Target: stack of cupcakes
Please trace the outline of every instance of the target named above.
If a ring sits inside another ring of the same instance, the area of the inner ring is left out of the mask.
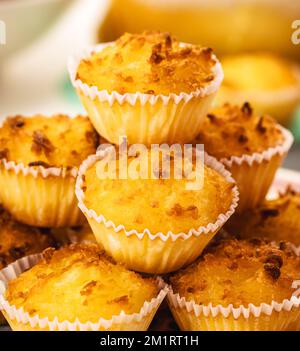
[[[1,181],[0,202],[17,220],[32,226],[49,228],[59,236],[64,227],[85,226],[87,220],[97,243],[86,242],[63,247],[59,250],[47,249],[43,254],[24,257],[0,271],[0,279],[3,283],[0,301],[4,316],[14,330],[146,330],[166,294],[173,315],[182,330],[285,330],[297,325],[300,312],[297,281],[300,277],[300,259],[294,247],[263,240],[223,238],[219,233],[226,223],[228,231],[244,213],[261,206],[277,170],[292,144],[292,135],[268,116],[256,116],[248,102],[241,107],[228,105],[212,111],[212,102],[221,84],[223,76],[221,65],[210,48],[178,42],[168,34],[149,32],[134,35],[125,34],[115,42],[95,47],[68,63],[71,80],[88,114],[88,118],[78,117],[73,119],[63,116],[25,118],[20,116],[6,120],[0,129]],[[121,177],[125,163],[126,174],[142,164],[147,165],[154,154],[152,144],[178,145],[191,144],[190,174],[177,178],[174,152],[166,151],[152,173],[147,171],[146,177]],[[148,152],[146,156],[139,153],[123,155],[121,151],[124,136],[130,146],[143,144]],[[162,166],[164,156],[170,156],[170,175],[165,177]],[[201,186],[193,189],[189,187],[191,174],[197,175]],[[116,177],[103,176],[103,160]],[[194,144],[204,144],[206,152],[199,150]],[[114,165],[112,155],[121,156]],[[100,139],[108,142],[99,147]],[[196,155],[202,159],[199,167]]]

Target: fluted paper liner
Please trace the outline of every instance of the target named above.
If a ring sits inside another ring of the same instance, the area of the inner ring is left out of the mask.
[[[153,233],[146,227],[142,233],[135,230],[128,230],[122,225],[117,225],[110,220],[105,218],[102,214],[98,214],[92,209],[88,209],[84,203],[84,193],[82,189],[83,181],[83,176],[88,168],[103,157],[103,151],[90,156],[84,161],[80,167],[76,183],[76,188],[75,192],[78,200],[78,205],[87,218],[97,240],[104,248],[116,261],[125,263],[128,268],[147,273],[160,274],[170,272],[178,269],[194,261],[201,253],[208,243],[234,212],[237,206],[239,197],[237,188],[235,185],[232,190],[232,202],[226,213],[221,213],[214,223],[210,223],[196,229],[192,228],[186,233],[174,233],[170,231],[165,234],[161,232]],[[225,169],[223,165],[214,158],[204,153],[205,165],[212,168],[220,174],[229,182],[234,184],[235,182],[231,176],[230,172]]]
[[[79,96],[95,128],[104,138],[113,143],[118,144],[120,135],[126,135],[129,143],[142,143],[147,144],[168,142],[168,143],[189,141],[198,134],[205,116],[209,109],[223,79],[223,73],[221,65],[214,55],[215,62],[216,62],[212,70],[215,78],[204,87],[202,87],[190,93],[183,92],[179,94],[170,93],[169,95],[157,94],[146,94],[138,92],[121,94],[116,91],[110,93],[106,90],[101,90],[96,86],[90,86],[80,80],[77,76],[77,70],[81,61],[88,58],[95,52],[99,52],[108,45],[112,45],[114,43],[108,43],[104,44],[100,44],[87,50],[81,55],[69,59],[68,65],[71,81]]]
[[[0,307],[13,330],[37,330],[60,331],[89,331],[112,330],[125,330],[123,331],[135,330],[142,331],[147,330],[158,308],[168,292],[168,286],[159,278],[157,278],[157,283],[160,290],[157,296],[150,301],[145,302],[138,313],[127,314],[122,311],[119,315],[115,315],[110,320],[99,317],[97,322],[90,322],[82,323],[78,317],[75,321],[59,321],[58,316],[52,320],[46,317],[42,318],[37,314],[31,316],[22,308],[17,308],[6,300],[4,295],[7,283],[12,280],[17,278],[21,273],[37,264],[42,257],[42,253],[28,256],[16,261],[0,271]]]
[[[236,212],[242,212],[248,209],[254,208],[260,204],[264,199],[273,181],[274,177],[284,158],[287,154],[293,143],[293,136],[288,130],[280,126],[278,126],[284,138],[283,143],[267,149],[260,153],[254,153],[250,155],[245,154],[239,157],[235,156],[220,159],[220,160],[232,174],[233,177],[236,181],[240,194],[240,201]]]
[[[75,189],[75,181],[78,171],[77,167],[68,168],[64,167],[52,167],[46,168],[42,166],[38,166],[30,167],[20,162],[9,161],[4,158],[0,160],[0,186],[2,190],[0,196],[0,200],[4,206],[9,210],[16,219],[29,225],[47,227],[56,227],[75,226],[84,223],[84,219],[77,205],[74,189]],[[23,116],[30,119],[33,116]],[[0,127],[5,122],[1,121]]]

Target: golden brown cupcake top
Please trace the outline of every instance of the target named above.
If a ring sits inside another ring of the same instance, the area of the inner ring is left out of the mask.
[[[225,104],[221,107],[213,109],[206,117],[202,130],[196,139],[196,143],[203,143],[207,152],[219,159],[252,154],[256,152],[262,152],[267,149],[282,144],[284,139],[278,124],[274,119],[267,115],[261,116],[255,115],[249,103],[245,102],[241,107],[235,105]]]
[[[11,263],[25,256],[41,252],[48,247],[55,245],[53,238],[39,229],[22,224],[16,221],[0,206],[0,269],[2,269]]]
[[[0,158],[34,167],[36,166],[53,167],[78,167],[87,156],[95,152],[98,142],[98,136],[88,118],[81,116],[75,118],[71,118],[65,115],[55,115],[51,117],[47,117],[40,115],[29,117],[18,116],[8,117],[0,128]]]
[[[212,54],[212,49],[190,44],[181,44],[167,33],[151,32],[145,32],[140,34],[132,34],[126,33],[115,42],[99,52],[94,52],[90,58],[85,59],[80,62],[77,72],[77,78],[90,86],[96,86],[100,90],[106,90],[110,93],[115,91],[121,94],[126,93],[134,93],[138,92],[148,94],[160,94],[167,95],[171,93],[178,94],[182,92],[189,93],[205,86],[211,82],[215,77],[212,69],[216,62]]]
[[[42,318],[47,316],[51,321],[57,316],[59,321],[67,320],[72,322],[77,318],[83,323],[90,321],[97,322],[100,318],[111,319],[113,315],[118,315],[123,311],[130,314],[135,312],[139,312],[145,301],[149,301],[158,294],[158,289],[155,278],[145,278],[138,274],[128,270],[121,265],[115,263],[95,244],[74,244],[56,251],[50,248],[44,251],[42,260],[36,265],[27,271],[22,273],[17,279],[9,282],[6,297],[10,304],[14,305],[18,308],[23,307],[31,316],[37,314]]]
[[[294,280],[300,279],[300,259],[292,250],[288,243],[282,242],[279,244],[271,243],[265,240],[255,238],[251,240],[223,240],[206,250],[205,254],[194,264],[172,276],[170,280],[174,292],[187,299],[188,301],[193,300],[200,305],[207,305],[210,303],[214,306],[221,305],[225,307],[231,304],[236,308],[242,305],[247,307],[250,303],[257,306],[263,303],[270,303],[274,300],[280,303],[285,299],[290,299],[295,290],[291,287]]]
[[[291,188],[286,188],[288,189],[277,198],[272,200],[265,200],[261,205],[254,209],[250,210],[231,219],[230,220],[227,226],[228,231],[238,237],[242,238],[263,237],[278,241],[283,240],[289,241],[297,246],[300,245],[300,193],[292,190]]]
[[[171,157],[169,179],[166,178],[161,165],[151,174],[153,166],[149,161],[149,179],[131,179],[109,178],[103,179],[99,173],[101,160],[93,164],[85,173],[82,188],[84,192],[84,203],[87,208],[94,210],[97,215],[103,215],[105,219],[113,222],[115,226],[122,225],[128,230],[135,230],[141,233],[147,228],[152,234],[161,233],[166,235],[169,231],[175,234],[187,233],[192,229],[198,229],[202,226],[206,226],[217,221],[219,215],[224,214],[229,210],[233,200],[233,190],[234,184],[228,181],[216,171],[202,163],[203,171],[198,173],[199,189],[190,190],[191,179],[182,175],[182,179],[175,179],[174,174],[175,161]],[[155,152],[149,151],[149,155],[138,155],[139,161],[143,164],[151,159]],[[129,157],[127,161],[128,170],[136,168],[137,157]],[[191,170],[196,171],[194,162]],[[119,163],[115,168],[119,173]]]

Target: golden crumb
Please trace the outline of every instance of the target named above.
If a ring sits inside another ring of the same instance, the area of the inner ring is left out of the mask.
[[[45,117],[41,115],[37,115],[30,117],[16,116],[7,118],[0,129],[0,158],[31,166],[31,167],[42,166],[46,168],[51,167],[78,167],[87,156],[95,152],[98,145],[98,136],[88,118],[81,116],[75,118],[71,118],[65,115],[55,115],[51,117]]]
[[[52,246],[56,243],[51,235],[40,229],[22,224],[16,221],[0,206],[0,269],[2,269],[11,263],[25,256],[41,252],[48,247]]]
[[[200,305],[207,305],[210,303],[214,306],[220,305],[227,306],[231,304],[236,308],[242,305],[246,306],[251,303],[257,306],[263,303],[270,303],[273,301],[281,302],[285,299],[290,299],[294,291],[291,287],[294,280],[300,279],[300,258],[294,253],[289,245],[283,242],[279,244],[271,243],[263,239],[241,240],[227,239],[229,240],[222,240],[215,245],[206,250],[205,254],[194,264],[185,269],[178,272],[170,278],[171,284],[174,291],[188,300],[193,300]]]
[[[147,94],[162,94],[166,95],[173,93],[178,94],[182,92],[188,93],[196,90],[209,84],[214,78],[213,68],[216,62],[213,56],[212,49],[190,44],[181,44],[167,33],[151,32],[146,32],[139,34],[132,34],[126,33],[115,42],[97,53],[93,53],[91,57],[80,61],[76,77],[91,86],[97,86],[99,90],[106,90],[110,93],[116,91],[121,94],[126,93],[134,93],[139,92]]]
[[[263,237],[278,241],[283,240],[289,241],[297,246],[300,246],[300,193],[294,191],[290,188],[287,188],[287,190],[279,196],[279,198],[271,200],[266,200],[259,206],[253,210],[249,210],[229,220],[227,228],[232,234],[241,238]]]
[[[97,322],[100,318],[111,319],[113,315],[118,315],[123,311],[128,314],[139,312],[145,301],[149,301],[157,295],[158,289],[155,278],[144,278],[139,274],[128,270],[124,267],[114,262],[95,244],[73,244],[58,250],[49,249],[45,251],[43,260],[8,284],[6,295],[7,300],[18,308],[23,307],[30,315],[39,314],[40,318],[47,317],[51,320],[57,317],[59,321],[67,320],[72,322],[77,318],[83,323],[90,321]]]
[[[234,185],[228,181],[216,171],[209,167],[201,165],[203,172],[198,173],[200,188],[192,190],[187,187],[191,180],[185,177],[174,179],[174,161],[171,157],[169,179],[165,178],[161,167],[155,171],[155,178],[143,179],[118,179],[102,179],[98,177],[97,169],[101,161],[99,161],[87,170],[84,179],[83,189],[85,193],[84,202],[87,208],[94,210],[98,215],[102,214],[107,220],[111,220],[116,225],[124,225],[127,231],[134,229],[141,233],[147,228],[154,234],[160,232],[167,234],[170,230],[174,233],[186,233],[192,228],[197,229],[202,226],[206,226],[217,221],[219,215],[228,211],[233,199],[232,189]],[[136,165],[134,157],[128,157],[128,170],[133,169]],[[147,157],[151,160],[153,154],[149,149],[149,155],[139,155],[140,161]],[[149,170],[153,167],[149,160]],[[192,168],[195,172],[195,162]]]
[[[235,105],[225,104],[221,107],[213,109],[206,117],[202,130],[196,139],[195,143],[203,143],[207,152],[219,159],[226,158],[233,156],[241,156],[245,154],[249,155],[257,152],[261,152],[269,148],[282,144],[283,140],[283,136],[278,124],[274,119],[267,115],[261,116],[256,115],[249,103],[245,102],[241,107]]]

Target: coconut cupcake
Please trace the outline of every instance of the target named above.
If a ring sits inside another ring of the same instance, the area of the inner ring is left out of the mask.
[[[93,48],[87,53],[78,59],[70,59],[69,69],[72,82],[96,130],[109,141],[115,144],[120,144],[119,137],[126,135],[129,143],[142,143],[146,144],[161,143],[187,142],[199,132],[204,117],[210,107],[222,81],[223,75],[221,67],[211,49],[195,45],[178,42],[167,33],[151,32],[145,32],[141,34],[125,34],[113,43],[103,44]]]
[[[0,243],[1,241],[0,250],[0,269],[2,269],[11,263],[25,256],[41,252],[48,247],[52,246],[56,246],[56,242],[52,235],[44,232],[43,230],[35,227],[30,227],[14,220],[9,213],[0,207]]]
[[[98,144],[98,137],[89,120],[85,117],[79,116],[75,118],[70,118],[64,115],[56,115],[49,118],[41,115],[36,115],[29,117],[19,116],[9,117],[1,124],[0,132],[0,200],[5,208],[18,220],[29,225],[44,227],[53,227],[74,226],[84,223],[84,218],[78,208],[74,190],[76,177],[79,165],[88,155],[94,153]]]
[[[135,156],[120,158],[116,165],[110,162],[110,154],[106,152],[89,157],[81,166],[76,185],[76,194],[79,202],[79,206],[88,220],[97,240],[116,261],[122,262],[129,268],[137,271],[160,274],[173,271],[195,260],[201,253],[203,249],[233,213],[238,201],[238,194],[234,181],[222,165],[213,158],[203,154],[205,166],[202,159],[199,163],[194,158],[191,164],[190,172],[181,177],[175,176],[176,160],[170,152],[166,151],[162,158],[169,159],[170,173],[160,164],[155,170],[151,161],[157,153],[150,149],[145,153],[141,153]],[[129,176],[125,179],[120,176],[124,162],[128,164],[125,169],[129,172],[136,169],[138,161],[141,165],[148,165],[147,174],[144,178],[139,175]],[[115,167],[117,174],[115,178],[102,175],[102,169],[108,161],[108,168]],[[190,178],[191,174],[197,174],[197,188],[189,187],[195,184],[195,178]]]
[[[94,244],[74,244],[56,251],[50,248],[45,251],[42,256],[30,256],[16,262],[0,272],[0,278],[5,286],[0,297],[0,302],[5,316],[12,329],[25,331],[48,330],[54,331],[63,330],[78,330],[82,331],[91,330],[147,330],[156,311],[166,295],[168,287],[161,287],[161,283],[154,278],[147,278],[128,270],[121,265],[117,264]]]
[[[300,194],[288,187],[285,192],[281,193],[278,198],[270,200],[266,200],[259,206],[251,210],[246,211],[235,218],[230,219],[226,228],[229,232],[240,238],[251,238],[256,237],[267,238],[278,241],[285,240],[291,242],[296,246],[300,246]]]
[[[300,310],[299,286],[300,282],[300,259],[289,245],[283,242],[279,245],[258,239],[250,240],[224,240],[208,249],[199,261],[184,270],[178,272],[170,278],[171,288],[168,299],[171,310],[178,324],[182,330],[192,330],[215,331],[227,330],[231,331],[250,330],[290,330],[299,324]]]
[[[240,194],[240,200],[238,210],[240,212],[249,208],[253,208],[263,201],[268,191],[277,170],[292,145],[293,138],[290,132],[282,127],[273,119],[266,115],[262,116],[258,116],[253,112],[249,103],[245,103],[242,107],[226,104],[211,111],[207,116],[203,125],[203,128],[196,139],[196,143],[203,143],[206,151],[210,154],[215,157],[229,169],[237,183]]]
[[[30,227],[15,221],[1,206],[0,209],[0,243],[1,241],[0,250],[0,269],[2,269],[11,263],[18,259],[31,254],[39,253],[48,247],[56,245],[52,236],[44,234],[39,228]],[[0,325],[6,321],[0,312]]]

